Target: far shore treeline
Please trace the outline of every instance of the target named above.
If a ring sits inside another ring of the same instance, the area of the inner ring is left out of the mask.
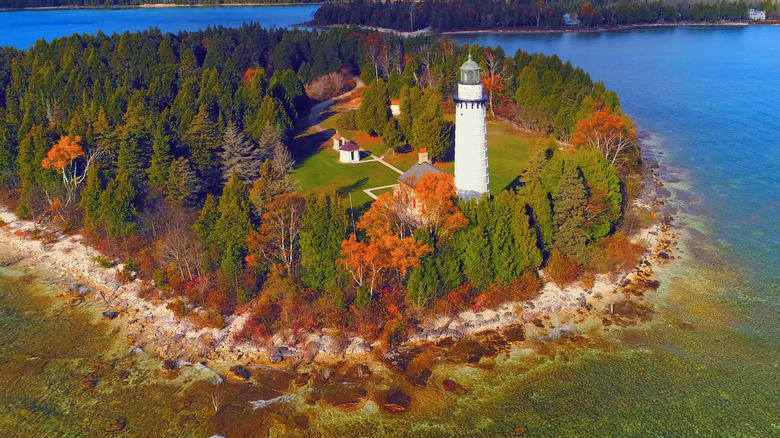
[[[770,0],[748,2],[742,1],[689,1],[679,2],[635,0],[619,1],[555,1],[515,0],[510,2],[490,0],[425,0],[417,2],[403,1],[388,2],[357,0],[346,2],[333,2],[325,4],[315,13],[314,25],[350,24],[392,29],[405,32],[431,28],[437,32],[512,29],[573,29],[641,24],[688,22],[707,22],[747,20],[750,4],[766,11],[768,16],[777,12],[777,2]],[[563,20],[566,13],[572,21],[567,23]]]
[[[301,3],[322,3],[322,0],[154,0],[150,1],[136,0],[0,0],[0,9],[44,8],[73,7],[107,8],[114,7],[130,7],[146,5],[169,5],[192,6],[198,5],[209,6],[216,6],[226,4],[278,4]]]
[[[137,33],[80,35],[39,42],[27,51],[0,48],[0,180],[6,200],[20,216],[83,234],[87,242],[125,265],[118,275],[124,280],[140,277],[150,282],[144,296],[199,324],[220,327],[235,312],[251,312],[242,336],[261,342],[281,327],[316,330],[331,326],[372,339],[401,340],[409,327],[430,311],[444,313],[533,297],[542,283],[536,269],[545,267],[552,281],[564,282],[633,267],[643,248],[629,242],[630,233],[648,218],[626,207],[641,189],[635,134],[615,95],[580,69],[555,57],[522,52],[507,57],[500,48],[458,46],[451,39],[429,35],[406,39],[356,28],[339,28],[321,32],[263,28],[250,23],[236,29],[216,28],[174,35],[152,30]],[[425,147],[426,126],[439,126],[440,160],[451,155],[451,133],[442,115],[451,109],[458,68],[470,53],[482,67],[492,115],[549,134],[529,168],[517,168],[518,181],[497,196],[464,204],[456,199],[451,176],[420,179],[416,194],[426,207],[422,216],[409,215],[399,200],[387,194],[371,205],[347,211],[342,194],[297,193],[292,170],[321,146],[296,140],[296,124],[313,104],[307,93],[323,81],[360,73],[367,83],[362,106],[382,104],[378,111],[356,111],[357,124],[389,138],[396,150]],[[402,99],[399,123],[390,118],[389,97]]]

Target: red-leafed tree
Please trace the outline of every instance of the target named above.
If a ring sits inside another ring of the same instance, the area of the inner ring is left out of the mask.
[[[415,185],[414,195],[421,206],[421,211],[419,215],[421,226],[428,229],[433,233],[441,235],[451,235],[468,224],[468,220],[456,205],[457,196],[453,176],[445,173],[425,173]]]
[[[577,129],[572,138],[572,144],[579,146],[584,146],[601,151],[609,162],[614,165],[621,154],[630,151],[636,140],[636,132],[626,116],[615,114],[605,107],[597,111],[590,117],[579,121]]]

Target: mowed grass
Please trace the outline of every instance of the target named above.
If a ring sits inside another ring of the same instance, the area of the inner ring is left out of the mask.
[[[331,193],[335,191],[345,198],[352,192],[352,203],[356,207],[372,200],[363,190],[397,183],[398,174],[378,162],[362,162],[358,164],[343,164],[338,162],[338,152],[332,149],[330,137],[335,131],[335,122],[332,116],[320,125],[328,130],[313,136],[313,129],[303,133],[294,140],[292,149],[296,152],[297,165],[293,172],[300,193]],[[542,135],[522,131],[504,122],[488,120],[488,154],[490,170],[491,194],[496,195],[514,183],[518,177],[527,167],[534,154],[536,142]],[[371,137],[359,131],[342,131],[341,134],[361,147],[379,156],[385,151],[380,137]],[[404,172],[418,162],[417,152],[414,151],[402,154],[389,152],[384,160]],[[452,174],[454,173],[454,162],[440,162],[435,165]],[[373,192],[378,195],[390,189]]]
[[[331,148],[322,148],[316,153],[301,161],[293,171],[293,175],[297,182],[299,193],[324,193],[329,194],[335,191],[346,198],[351,191],[355,207],[371,200],[369,196],[363,192],[363,189],[385,186],[395,184],[399,175],[380,163],[376,162],[362,162],[358,164],[346,164],[338,162],[339,153]]]

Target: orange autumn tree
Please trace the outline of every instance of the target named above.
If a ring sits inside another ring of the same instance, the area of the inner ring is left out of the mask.
[[[379,197],[357,223],[357,228],[365,232],[367,236],[359,242],[354,235],[342,243],[342,256],[339,263],[352,277],[358,287],[368,285],[372,300],[376,281],[380,273],[387,270],[395,270],[402,279],[409,270],[420,265],[420,258],[430,253],[433,249],[429,246],[414,239],[411,235],[412,228],[397,215],[400,210],[396,198],[387,192]]]
[[[94,160],[99,154],[101,150],[95,150],[87,156],[79,143],[81,140],[81,136],[75,136],[71,139],[68,135],[59,137],[61,138],[52,147],[48,152],[46,157],[42,161],[42,167],[46,169],[51,169],[61,174],[64,187],[66,191],[66,197],[64,206],[68,206],[75,196],[76,191],[79,185],[86,179],[87,173]],[[80,170],[76,160],[82,157],[86,157],[83,165]],[[56,201],[49,198],[50,204]]]
[[[490,49],[483,50],[483,57],[487,67],[481,76],[481,81],[487,93],[490,112],[490,114],[494,114],[494,101],[498,101],[500,105],[504,89],[504,82],[503,78],[504,68],[504,63],[494,55]]]
[[[577,129],[572,138],[572,143],[577,146],[585,146],[602,152],[607,160],[614,166],[619,155],[629,150],[636,141],[636,133],[633,127],[626,117],[612,112],[606,107],[597,111],[590,117],[579,121]]]
[[[440,236],[451,235],[468,224],[468,220],[456,205],[457,196],[453,176],[445,173],[425,173],[415,185],[414,195],[421,205],[419,216],[420,226]]]

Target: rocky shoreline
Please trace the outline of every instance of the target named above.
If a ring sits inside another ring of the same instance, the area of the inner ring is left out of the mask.
[[[590,320],[605,325],[626,326],[650,310],[642,301],[644,292],[656,289],[660,283],[652,278],[654,269],[671,261],[677,237],[670,214],[664,217],[664,202],[658,198],[662,184],[651,168],[645,165],[643,191],[636,204],[651,210],[658,218],[652,226],[637,233],[632,240],[643,242],[648,249],[635,269],[615,280],[600,274],[589,289],[577,284],[561,288],[548,281],[537,298],[526,302],[505,303],[497,308],[478,311],[468,310],[453,316],[432,317],[421,322],[415,333],[410,333],[409,340],[382,356],[378,354],[378,344],[370,345],[360,337],[346,337],[326,330],[321,333],[297,334],[290,331],[275,334],[266,347],[237,340],[248,315],[230,315],[223,329],[199,328],[187,320],[178,320],[164,302],[154,303],[139,297],[138,293],[153,286],[140,280],[125,284],[118,280],[121,265],[103,269],[96,259],[100,253],[82,242],[81,236],[62,234],[30,221],[20,220],[5,208],[0,206],[0,246],[5,247],[4,262],[42,275],[68,289],[65,294],[68,300],[83,300],[85,295],[104,302],[103,317],[118,318],[129,343],[163,359],[196,363],[204,361],[224,375],[231,366],[276,365],[283,368],[318,363],[337,363],[347,358],[359,360],[383,360],[391,365],[395,356],[409,356],[407,352],[423,350],[426,345],[448,345],[493,333],[506,340],[503,344],[530,339],[542,339],[564,335],[575,331],[575,325]],[[500,344],[488,348],[503,348]]]

